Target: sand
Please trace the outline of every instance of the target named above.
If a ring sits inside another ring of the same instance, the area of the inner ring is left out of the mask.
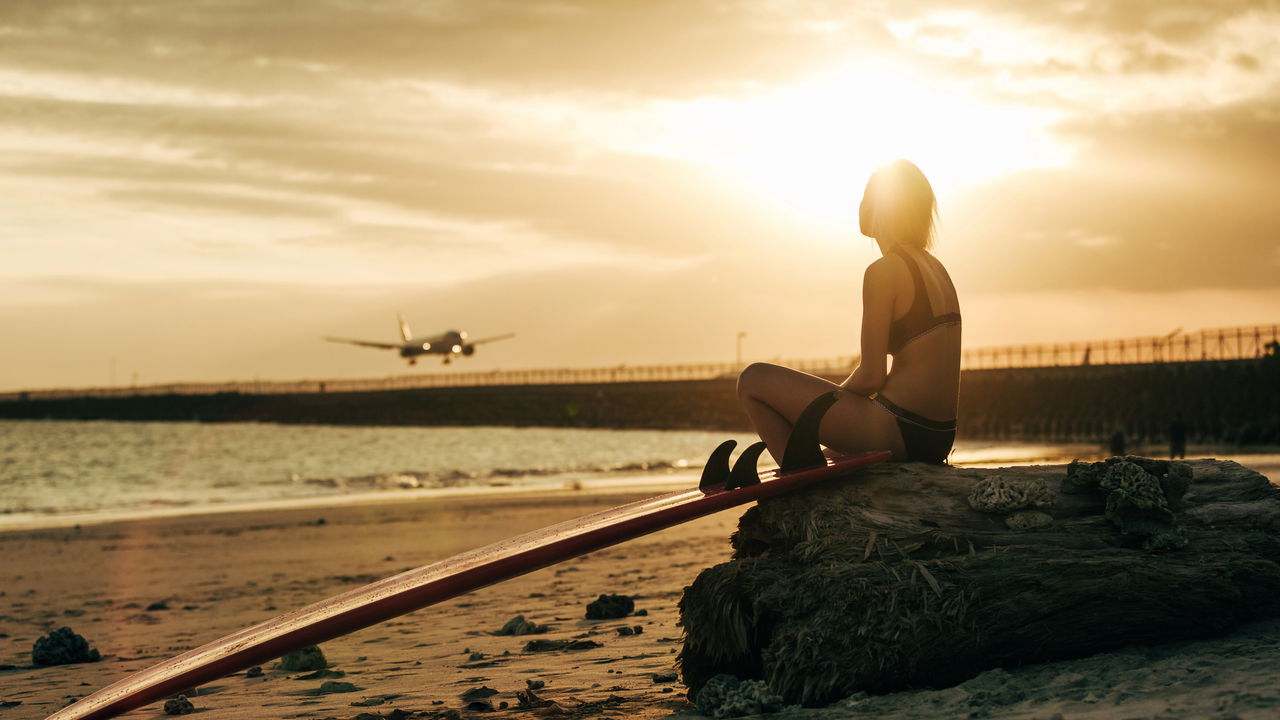
[[[550,492],[434,499],[159,518],[67,528],[0,532],[0,718],[40,718],[106,684],[205,642],[364,583],[525,531],[634,499],[636,494]],[[681,640],[676,607],[683,589],[702,568],[728,559],[728,537],[741,510],[731,510],[523,576],[326,643],[321,647],[337,677],[311,677],[266,666],[257,678],[242,672],[202,687],[190,699],[201,718],[353,718],[362,713],[461,711],[463,717],[538,717],[547,711],[518,709],[516,693],[531,680],[546,684],[537,694],[579,717],[663,718],[694,713],[679,683],[668,681]],[[1251,624],[1221,639],[1132,649],[1070,661],[988,672],[957,687],[849,699],[829,708],[785,711],[787,718],[1145,718],[1272,718],[1279,715],[1280,621]],[[30,647],[45,632],[66,625],[82,635],[105,657],[97,663],[32,668]],[[603,592],[631,595],[644,615],[601,621],[585,620],[585,606]],[[588,639],[602,644],[596,649],[525,652],[530,639]],[[461,694],[479,686],[499,691],[486,700],[510,708],[490,714],[467,709]],[[516,614],[551,627],[544,635],[492,635]],[[354,692],[319,693],[325,681],[351,683]],[[124,717],[164,718],[159,702]],[[621,635],[618,629],[638,627],[640,634]]]

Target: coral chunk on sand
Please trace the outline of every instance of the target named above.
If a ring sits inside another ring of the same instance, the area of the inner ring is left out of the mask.
[[[525,619],[524,615],[517,615],[506,622],[495,634],[498,635],[507,635],[514,636],[545,633],[549,629],[548,625],[534,623]]]
[[[1044,483],[1032,480],[1015,481],[999,475],[995,475],[978,482],[968,496],[969,505],[974,509],[985,512],[1009,512],[1026,508],[1051,506],[1054,502],[1054,494]]]
[[[194,713],[196,709],[192,703],[183,695],[179,695],[164,702],[163,707],[163,712],[167,715],[181,715]]]
[[[783,709],[784,703],[782,697],[771,691],[766,683],[756,680],[741,680],[729,674],[720,674],[710,679],[698,692],[696,698],[696,707],[701,714],[715,718],[726,718],[777,712]]]
[[[598,599],[588,604],[586,608],[586,619],[616,619],[625,617],[634,611],[634,600],[629,596],[610,594],[601,594]]]
[[[35,666],[49,666],[80,663],[95,662],[101,659],[99,652],[91,648],[85,638],[66,627],[62,627],[40,638],[34,643],[32,651],[32,661]]]
[[[322,670],[328,667],[327,661],[319,647],[311,645],[289,653],[282,657],[277,666],[280,670],[291,672],[306,672]]]

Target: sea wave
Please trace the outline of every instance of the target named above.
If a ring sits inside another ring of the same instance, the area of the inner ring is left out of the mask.
[[[397,472],[345,477],[292,477],[290,483],[342,490],[383,490],[433,488],[456,488],[474,486],[510,485],[514,481],[532,482],[540,479],[567,476],[658,473],[686,470],[691,467],[690,461],[681,459],[673,461],[637,462],[606,466],[593,466],[558,468],[495,468],[486,472],[475,472],[457,469],[442,472],[405,470]]]

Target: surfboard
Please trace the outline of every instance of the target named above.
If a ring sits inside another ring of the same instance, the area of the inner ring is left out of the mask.
[[[698,488],[672,492],[570,520],[467,552],[384,579],[285,614],[194,649],[118,681],[50,715],[46,720],[95,720],[107,718],[177,694],[235,672],[273,660],[302,647],[317,644],[457,596],[591,552],[735,506],[780,495],[826,479],[846,475],[889,458],[890,452],[874,452],[831,459],[809,454],[803,458],[817,463],[805,469],[786,470],[792,458],[784,458],[783,469],[756,474],[754,465],[763,447],[762,442],[745,449],[731,473],[727,461],[735,443],[727,441],[714,451]],[[813,419],[810,434],[816,438],[817,419]],[[796,421],[800,433],[806,420]],[[795,434],[789,446],[797,445]]]

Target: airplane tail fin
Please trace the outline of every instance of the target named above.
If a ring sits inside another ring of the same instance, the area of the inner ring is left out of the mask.
[[[403,340],[407,342],[412,338],[411,330],[402,313],[398,313],[399,328]]]

